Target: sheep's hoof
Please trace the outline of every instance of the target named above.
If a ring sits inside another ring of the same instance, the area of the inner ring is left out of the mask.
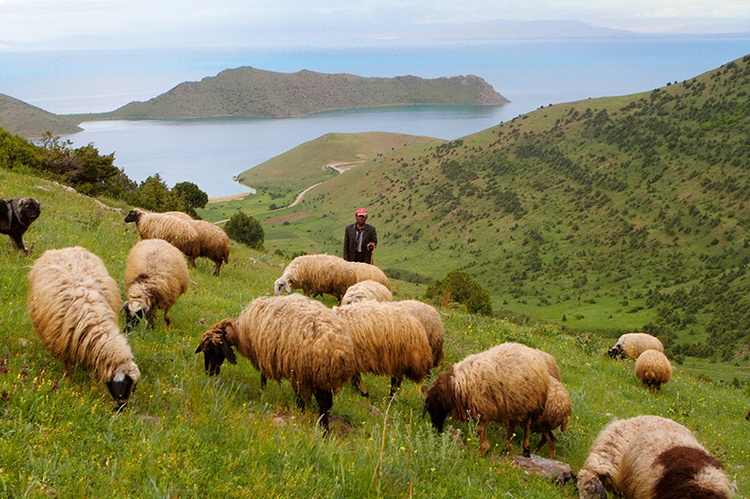
[[[531,457],[530,448],[526,447],[524,448],[523,449],[522,454],[524,457],[529,458]]]

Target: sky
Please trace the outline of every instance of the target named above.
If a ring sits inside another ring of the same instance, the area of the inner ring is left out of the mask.
[[[181,45],[200,43],[224,43],[228,40],[255,42],[282,43],[307,40],[336,42],[398,39],[417,33],[423,37],[439,37],[446,26],[458,26],[470,35],[472,29],[461,24],[501,21],[577,20],[599,27],[647,33],[715,33],[750,32],[750,0],[463,0],[317,0],[0,0],[0,44],[48,44],[66,38],[119,40],[123,43],[143,43]]]

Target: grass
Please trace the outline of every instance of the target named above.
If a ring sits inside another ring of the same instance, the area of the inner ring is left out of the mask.
[[[39,179],[0,172],[1,197],[34,196],[42,202],[42,214],[24,238],[36,246],[30,258],[13,251],[6,239],[0,240],[0,299],[4,305],[0,329],[0,496],[5,497],[324,497],[514,497],[535,498],[578,497],[573,483],[562,487],[513,467],[503,449],[503,433],[495,424],[490,426],[491,455],[480,456],[473,424],[451,423],[443,434],[437,434],[422,413],[424,397],[418,384],[407,382],[395,399],[388,398],[389,380],[367,375],[363,378],[373,396],[366,400],[347,386],[334,400],[330,435],[325,438],[316,427],[316,407],[300,413],[288,382],[260,387],[259,375],[245,358],[223,367],[221,377],[209,378],[195,349],[204,330],[215,321],[238,314],[252,298],[271,293],[272,285],[287,261],[275,254],[233,245],[231,259],[219,278],[211,275],[213,264],[202,259],[191,273],[194,284],[172,309],[172,329],[167,329],[160,314],[154,330],[136,329],[127,336],[143,376],[132,401],[122,413],[112,414],[110,394],[86,372],[76,367],[69,372],[40,346],[25,311],[28,266],[47,249],[80,244],[102,257],[111,275],[122,285],[125,257],[138,236],[119,213],[106,211],[91,200]],[[632,363],[613,361],[601,355],[612,341],[584,329],[574,331],[530,321],[523,325],[446,308],[441,310],[446,330],[446,357],[438,371],[468,355],[505,341],[517,341],[549,351],[558,359],[564,381],[573,401],[574,413],[566,433],[558,434],[558,458],[578,471],[596,434],[609,420],[644,414],[666,415],[689,427],[720,460],[743,494],[750,490],[750,442],[746,437],[750,423],[743,418],[750,408],[750,389],[709,382],[678,365],[673,380],[653,396],[635,380]],[[422,295],[421,287],[395,280],[393,288],[398,300]]]

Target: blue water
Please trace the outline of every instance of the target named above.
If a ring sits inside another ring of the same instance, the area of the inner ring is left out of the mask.
[[[624,95],[649,90],[676,81],[683,81],[750,53],[750,38],[698,38],[617,40],[535,40],[484,42],[458,42],[447,44],[324,49],[193,49],[113,51],[0,52],[0,92],[58,114],[110,111],[133,100],[146,100],[164,92],[183,81],[196,81],[225,69],[246,66],[280,72],[313,71],[387,77],[409,74],[425,78],[471,74],[481,76],[512,103],[496,107],[418,107],[332,112],[292,119],[243,119],[85,122],[81,133],[67,137],[77,146],[93,143],[103,154],[115,153],[115,163],[138,182],[157,172],[170,185],[187,179],[214,197],[248,190],[232,181],[232,176],[303,143],[330,132],[388,131],[453,139],[479,131],[543,106],[601,96]]]

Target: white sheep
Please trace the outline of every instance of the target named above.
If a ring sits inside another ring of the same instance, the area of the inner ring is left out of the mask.
[[[448,372],[440,375],[433,386],[427,391],[424,412],[430,414],[433,426],[440,432],[449,413],[455,421],[478,420],[477,431],[480,442],[479,452],[486,454],[490,448],[486,429],[488,422],[492,421],[506,425],[506,451],[512,451],[512,437],[517,425],[524,426],[523,455],[530,458],[529,437],[532,420],[543,413],[551,379],[545,361],[537,350],[518,343],[504,343],[480,353],[471,355],[452,366]]]
[[[365,373],[391,376],[391,397],[395,394],[405,377],[417,382],[422,381],[427,375],[433,363],[433,354],[425,327],[412,313],[399,306],[397,302],[362,301],[358,303],[333,308],[333,312],[346,321],[353,343],[357,372],[352,381],[362,395],[368,395],[367,390],[361,382],[360,374]]]
[[[559,427],[561,432],[566,431],[568,421],[572,413],[572,402],[568,392],[560,381],[550,374],[550,383],[544,410],[542,414],[532,420],[531,429],[531,433],[541,433],[542,437],[535,450],[538,453],[545,444],[549,442],[549,459],[556,459],[556,440],[552,431]]]
[[[359,262],[349,262],[337,256],[324,254],[304,255],[297,257],[288,264],[280,278],[274,282],[274,294],[278,296],[296,289],[302,289],[306,297],[315,294],[329,294],[336,297],[340,302],[349,287],[358,282],[366,280],[373,280],[382,284],[390,290],[390,282],[385,274],[377,266]]]
[[[661,352],[657,350],[646,350],[637,358],[635,366],[635,376],[651,391],[659,390],[662,384],[668,383],[671,379],[673,367],[668,358]]]
[[[644,415],[628,419],[615,421],[606,426],[595,439],[577,479],[580,499],[606,498],[606,491],[629,498],[648,499],[693,498],[710,499],[729,499],[732,493],[729,480],[718,460],[699,444],[689,429],[669,419],[657,416]]]
[[[169,212],[164,212],[163,215],[171,215],[182,219],[190,223],[197,231],[199,238],[199,257],[207,258],[215,263],[214,275],[219,276],[221,267],[223,263],[229,263],[230,245],[230,240],[226,233],[219,227],[215,224],[204,220],[196,220],[186,213],[178,211],[171,211]],[[195,267],[194,258],[189,261],[193,267]]]
[[[636,360],[642,352],[652,349],[664,352],[664,348],[662,343],[658,338],[646,333],[627,333],[620,336],[617,343],[613,347],[608,350],[607,355],[614,358],[619,356],[621,358],[627,358],[632,360]]]
[[[346,291],[341,300],[341,305],[347,305],[366,300],[372,300],[382,302],[388,302],[393,301],[392,291],[389,288],[378,282],[371,280],[365,280],[351,285]]]
[[[415,316],[422,323],[425,328],[432,351],[432,361],[431,368],[437,367],[444,356],[444,335],[445,331],[440,314],[435,308],[427,304],[417,300],[404,300],[395,302],[396,306],[402,308]]]
[[[161,239],[148,239],[137,242],[131,249],[126,260],[125,277],[126,294],[129,299],[123,306],[126,316],[126,331],[132,329],[144,316],[150,328],[154,328],[154,315],[158,309],[164,310],[164,319],[167,326],[171,325],[170,309],[188,288],[190,280],[186,260],[182,252],[168,242]]]
[[[140,378],[140,373],[125,337],[120,332],[117,320],[122,301],[116,282],[109,275],[101,259],[82,247],[71,247],[57,250],[48,250],[34,263],[28,276],[29,285],[27,306],[29,315],[37,336],[48,351],[63,362],[66,370],[75,365],[80,365],[87,369],[94,369],[98,379],[106,384],[119,410],[128,402]]]
[[[235,365],[236,359],[232,347],[236,348],[242,356],[246,357],[261,374],[262,385],[267,378],[277,381],[288,378],[296,394],[298,404],[303,410],[314,394],[318,404],[321,427],[327,432],[329,413],[333,403],[333,397],[356,373],[353,344],[344,321],[321,303],[298,294],[281,297],[260,297],[252,301],[236,319],[226,319],[216,324],[205,332],[195,353],[203,352],[205,368],[210,375],[218,375],[224,359]]]
[[[124,220],[127,223],[134,222],[141,239],[163,239],[170,243],[185,254],[192,263],[200,254],[200,243],[198,233],[190,222],[176,216],[159,213],[151,213],[137,208],[130,211]]]

